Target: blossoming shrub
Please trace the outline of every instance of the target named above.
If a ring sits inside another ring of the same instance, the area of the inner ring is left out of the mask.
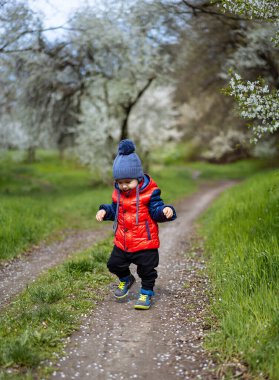
[[[240,159],[249,157],[249,148],[247,142],[247,136],[243,133],[239,131],[233,130],[229,130],[226,132],[221,131],[220,134],[212,139],[209,144],[209,149],[203,153],[202,158],[203,158],[210,162],[219,163],[233,162]]]
[[[245,119],[249,119],[258,123],[250,123],[253,135],[253,141],[256,142],[264,135],[269,133],[273,133],[279,129],[279,90],[270,90],[269,86],[265,84],[261,79],[253,82],[249,81],[245,82],[236,72],[231,78],[228,86],[225,92],[229,95],[234,97],[237,100],[240,112],[240,116]]]
[[[251,18],[261,19],[265,19],[270,21],[274,21],[278,17],[279,9],[279,4],[277,0],[255,0],[251,1],[243,0],[222,0],[220,5],[224,11],[228,12],[233,13],[244,15]]]

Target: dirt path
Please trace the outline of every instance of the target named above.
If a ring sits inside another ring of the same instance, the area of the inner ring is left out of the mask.
[[[64,261],[65,259],[76,251],[86,249],[99,240],[104,239],[108,234],[111,229],[108,227],[101,230],[80,232],[70,236],[68,236],[62,241],[56,242],[48,246],[39,246],[34,249],[27,255],[20,259],[14,259],[7,264],[0,267],[0,309],[4,306],[29,283],[35,279],[42,272]]]
[[[178,218],[175,222],[161,225],[160,234],[161,240],[159,274],[155,290],[156,294],[152,308],[147,311],[137,311],[133,307],[140,285],[138,277],[137,283],[129,295],[129,299],[124,302],[116,302],[110,292],[105,301],[101,303],[93,313],[85,318],[79,331],[72,335],[65,343],[66,355],[59,361],[57,370],[53,374],[52,379],[92,379],[96,380],[121,379],[169,380],[177,378],[190,379],[216,379],[216,369],[214,363],[201,347],[206,326],[202,315],[207,303],[207,279],[199,275],[200,271],[204,265],[202,261],[190,257],[185,259],[187,244],[193,223],[198,216],[220,192],[232,185],[232,182],[225,182],[202,190],[177,206]],[[186,290],[185,283],[190,284]]]

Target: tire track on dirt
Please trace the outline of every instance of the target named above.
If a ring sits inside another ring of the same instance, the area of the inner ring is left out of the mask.
[[[160,254],[160,263],[158,269],[159,276],[156,283],[153,307],[147,311],[138,311],[133,308],[140,285],[139,278],[135,287],[130,291],[129,298],[123,302],[116,302],[111,292],[101,304],[90,315],[85,317],[79,330],[65,341],[65,356],[59,361],[51,379],[92,379],[96,380],[123,379],[168,380],[177,378],[190,379],[216,379],[216,370],[215,365],[210,357],[202,348],[204,322],[201,316],[207,304],[206,289],[208,285],[206,279],[197,280],[201,285],[195,284],[186,290],[184,286],[185,282],[195,282],[196,275],[203,265],[200,261],[186,260],[187,243],[195,220],[203,210],[207,208],[211,201],[227,188],[232,186],[235,182],[225,182],[208,186],[176,206],[178,217],[176,221],[162,225],[160,231],[161,246],[159,250]],[[197,292],[195,309],[190,310],[193,296],[193,292]]]

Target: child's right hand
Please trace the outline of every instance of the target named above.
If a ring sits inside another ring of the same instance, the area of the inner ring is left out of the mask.
[[[96,215],[96,217],[97,221],[102,222],[106,214],[106,211],[103,209],[102,209],[98,211]]]

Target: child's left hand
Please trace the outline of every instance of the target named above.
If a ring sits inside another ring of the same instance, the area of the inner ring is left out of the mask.
[[[173,216],[173,212],[172,208],[168,207],[165,207],[163,210],[163,212],[167,219],[169,219]]]

